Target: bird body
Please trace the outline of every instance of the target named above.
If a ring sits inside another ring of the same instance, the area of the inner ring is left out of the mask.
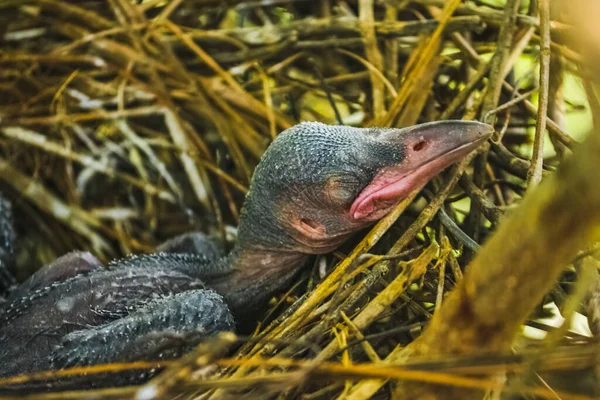
[[[0,306],[0,377],[50,369],[176,356],[188,350],[164,350],[157,355],[151,350],[163,347],[173,335],[193,335],[197,341],[208,335],[236,329],[236,322],[252,316],[275,293],[286,288],[311,255],[327,253],[341,244],[351,233],[370,225],[386,214],[411,191],[472,150],[489,137],[493,131],[489,125],[466,121],[445,121],[401,129],[364,129],[309,123],[302,123],[283,132],[269,147],[256,169],[241,215],[237,241],[231,253],[224,257],[202,234],[182,236],[169,241],[153,254],[130,257],[112,262],[105,268],[89,253],[75,252],[64,256],[39,271],[12,291]],[[0,228],[5,223],[0,209]]]

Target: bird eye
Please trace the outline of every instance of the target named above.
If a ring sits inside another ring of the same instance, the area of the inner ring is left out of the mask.
[[[326,182],[324,190],[326,198],[330,200],[333,204],[343,205],[351,203],[354,199],[356,195],[358,186],[358,181],[354,178],[350,176],[335,176],[329,178]]]

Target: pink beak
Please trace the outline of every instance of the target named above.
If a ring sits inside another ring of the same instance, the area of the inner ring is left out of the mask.
[[[379,172],[371,182],[359,195],[351,206],[350,213],[355,220],[372,221],[376,220],[387,214],[389,210],[416,188],[423,185],[450,165],[461,159],[488,139],[494,131],[492,126],[480,122],[456,120],[458,121],[442,121],[418,125],[403,129],[384,131],[378,134],[377,139],[391,142],[402,143],[405,148],[405,156],[398,164],[385,168]]]

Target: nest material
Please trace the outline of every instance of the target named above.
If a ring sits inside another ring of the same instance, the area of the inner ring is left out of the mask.
[[[502,9],[461,1],[311,2],[126,1],[0,1],[2,53],[0,57],[0,179],[3,191],[16,205],[22,247],[16,272],[20,276],[72,249],[87,249],[106,260],[124,253],[151,251],[161,240],[196,228],[228,240],[229,226],[235,226],[252,171],[269,142],[281,131],[304,119],[360,126],[403,126],[442,119],[484,119],[498,128],[492,143],[432,181],[424,190],[409,197],[370,231],[334,254],[323,258],[286,295],[276,298],[259,329],[232,355],[226,351],[242,340],[225,334],[173,364],[147,386],[99,391],[98,396],[122,398],[227,397],[364,399],[374,396],[460,398],[490,390],[552,398],[554,389],[562,398],[587,399],[594,394],[568,394],[592,376],[598,355],[593,339],[566,329],[555,330],[538,319],[549,314],[541,305],[532,316],[533,306],[555,303],[569,319],[584,299],[592,328],[597,334],[598,296],[585,297],[588,283],[598,280],[591,229],[598,221],[597,183],[576,179],[584,172],[593,173],[594,143],[565,176],[555,178],[509,217],[526,191],[555,169],[578,142],[565,131],[566,110],[562,77],[577,70],[588,89],[590,68],[580,53],[565,46],[562,40],[574,27],[557,21],[551,24],[546,0],[528,10],[511,0]],[[542,343],[520,335],[517,354],[508,351],[525,318],[529,326],[553,333]],[[88,378],[125,369],[154,369],[157,364],[106,365],[85,370]],[[469,268],[488,273],[463,273],[475,254],[499,225],[504,226]],[[523,59],[535,60],[530,71],[517,75],[514,70]],[[556,371],[582,370],[574,384]],[[547,387],[540,387],[540,376],[559,376]],[[565,265],[573,262],[558,284],[548,290]],[[510,378],[507,385],[494,378],[507,370]],[[62,394],[63,398],[88,397],[82,393]],[[544,160],[544,136],[550,153]],[[445,296],[459,283],[452,298]],[[597,102],[589,89],[591,107]],[[585,277],[574,284],[576,272]]]

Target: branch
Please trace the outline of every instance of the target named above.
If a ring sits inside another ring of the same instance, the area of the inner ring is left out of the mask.
[[[540,70],[539,85],[540,89],[539,98],[539,104],[536,125],[536,129],[533,150],[531,165],[527,175],[527,183],[530,188],[538,184],[542,178],[543,156],[544,138],[546,127],[548,104],[548,97],[550,73],[550,30],[549,26],[550,20],[550,0],[541,0],[539,5],[541,38],[540,49]]]
[[[484,247],[470,266],[461,282],[447,299],[422,336],[402,351],[398,351],[387,360],[397,362],[410,357],[433,357],[447,354],[507,351],[526,318],[552,286],[566,265],[576,256],[578,251],[591,245],[600,238],[600,182],[597,178],[600,156],[600,135],[592,134],[584,144],[577,149],[575,156],[565,161],[556,173],[530,192],[518,209],[504,220],[495,234]],[[453,391],[433,385],[413,385],[402,381],[395,390],[396,398],[420,398],[426,394],[432,399],[468,398],[474,392],[457,389]]]

